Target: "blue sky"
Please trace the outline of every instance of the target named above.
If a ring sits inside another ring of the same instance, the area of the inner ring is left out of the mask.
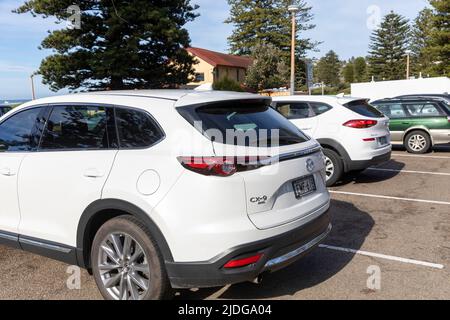
[[[319,57],[332,48],[340,55],[341,59],[347,59],[353,56],[366,55],[371,31],[368,26],[375,16],[378,10],[383,15],[393,10],[411,19],[417,16],[418,12],[429,4],[427,0],[306,0],[313,8],[315,29],[307,32],[307,36],[314,40],[323,42],[318,53],[308,53],[312,57]],[[10,11],[19,6],[24,0],[0,0],[0,99],[18,99],[31,97],[29,75],[39,67],[41,60],[52,52],[37,49],[48,30],[59,28],[50,19],[33,18],[30,14],[20,15],[15,14]],[[191,0],[200,6],[199,12],[201,16],[186,26],[190,32],[193,46],[201,47],[218,51],[228,51],[227,38],[232,30],[232,26],[222,23],[229,15],[229,8],[226,0]],[[41,83],[39,76],[36,80],[36,89],[38,97],[48,96],[53,93]]]

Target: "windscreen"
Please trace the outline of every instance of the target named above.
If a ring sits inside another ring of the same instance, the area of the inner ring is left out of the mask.
[[[269,106],[265,100],[230,101],[205,105],[196,107],[191,106],[187,107],[178,108],[179,113],[206,136],[211,140],[220,143],[243,146],[263,146],[271,147],[289,145],[306,142],[310,139],[304,134],[294,125],[280,114]]]
[[[356,100],[358,101],[353,101],[344,105],[345,107],[358,114],[366,117],[377,118],[382,118],[385,116],[373,106],[368,103],[368,101],[364,100]]]

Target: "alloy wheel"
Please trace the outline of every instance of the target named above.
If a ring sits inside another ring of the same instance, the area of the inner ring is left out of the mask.
[[[150,270],[147,258],[144,251],[139,243],[129,235],[122,233],[110,233],[102,242],[98,256],[98,267],[103,286],[113,299],[118,300],[141,300],[146,294],[150,285]]]
[[[419,152],[425,149],[427,144],[426,138],[423,136],[418,134],[410,137],[408,141],[408,146],[414,151]]]
[[[327,181],[334,175],[335,169],[334,165],[331,159],[326,156],[325,157],[325,163],[326,179]]]

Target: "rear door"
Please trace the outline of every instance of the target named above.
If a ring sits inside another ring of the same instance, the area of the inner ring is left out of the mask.
[[[308,102],[294,102],[285,101],[281,102],[277,102],[276,107],[277,111],[281,113],[283,116],[289,120],[301,130],[309,136],[313,137],[315,132],[317,128],[318,121],[316,116]]]
[[[118,151],[116,133],[112,115],[113,109],[107,106],[83,105],[69,105],[56,105],[50,108],[40,145],[37,152],[27,154],[23,160],[18,180],[21,217],[19,231],[21,235],[45,240],[70,246],[76,246],[76,233],[78,224],[83,211],[92,203],[101,198],[102,190]]]

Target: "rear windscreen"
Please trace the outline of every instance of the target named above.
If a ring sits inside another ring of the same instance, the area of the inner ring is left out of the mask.
[[[382,118],[385,116],[373,106],[369,104],[366,100],[359,100],[357,101],[353,101],[344,105],[345,107],[358,114],[367,117],[378,118]]]
[[[221,143],[244,146],[266,146],[268,147],[289,145],[306,142],[310,139],[301,132],[298,128],[267,104],[266,100],[249,100],[244,101],[230,101],[218,103],[195,107],[195,106],[182,107],[177,109],[182,116],[204,134],[208,138],[214,141]]]

